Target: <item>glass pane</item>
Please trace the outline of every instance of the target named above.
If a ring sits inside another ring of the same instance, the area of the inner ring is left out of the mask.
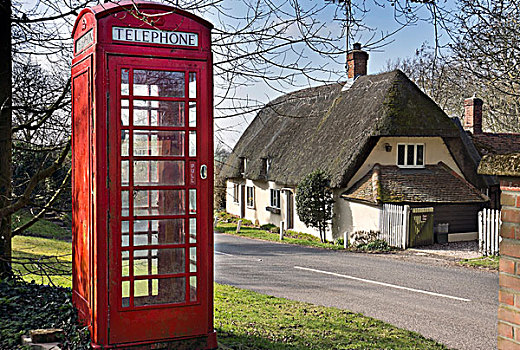
[[[189,221],[189,228],[190,240],[189,238],[190,243],[196,243],[197,231],[196,222],[196,218],[190,218]]]
[[[165,244],[180,244],[184,243],[184,219],[166,219],[162,220],[134,220],[134,246]]]
[[[121,130],[121,156],[129,156],[129,131],[127,130]]]
[[[416,165],[424,165],[424,146],[422,145],[417,145],[417,160]]]
[[[128,277],[129,275],[129,252],[127,251],[122,251],[122,277]]]
[[[196,193],[196,189],[190,189],[189,192],[189,213],[192,214],[196,213],[197,205]]]
[[[133,174],[133,181],[134,185],[145,185],[149,186],[166,185],[184,185],[184,161],[169,161],[157,160],[143,161],[134,161]]]
[[[135,276],[149,275],[185,273],[185,252],[184,248],[173,248],[169,249],[156,249],[134,250],[134,270],[133,272]]]
[[[196,131],[190,131],[189,134],[189,156],[191,157],[195,157],[197,154],[196,146],[197,142],[196,139]]]
[[[196,73],[192,72],[190,73],[189,74],[189,98],[196,98],[197,85],[196,78]]]
[[[129,124],[129,100],[125,99],[122,99],[121,102],[121,125],[126,126],[130,125]]]
[[[134,298],[138,297],[151,296],[156,296],[158,293],[158,286],[157,279],[152,280],[148,280],[144,279],[146,280],[138,280],[134,281]],[[134,305],[138,305],[136,302],[137,300],[134,299]]]
[[[185,190],[136,190],[134,193],[134,215],[181,215],[185,213]]]
[[[130,281],[123,281],[121,286],[122,288],[122,307],[127,307],[129,306],[130,288]]]
[[[407,165],[414,165],[414,145],[407,145]]]
[[[129,216],[129,191],[121,191],[121,215],[124,216]]]
[[[136,250],[133,255],[134,257],[133,266],[133,270],[134,276],[151,275],[155,275],[158,273],[157,266],[158,266],[157,259],[157,249],[150,249],[146,250]]]
[[[197,296],[197,277],[195,276],[191,276],[190,279],[190,301],[196,301],[197,299],[196,294]]]
[[[121,72],[121,95],[129,95],[129,69],[122,69]]]
[[[405,155],[405,145],[398,145],[398,155],[397,164],[400,165],[404,165]]]
[[[129,182],[129,162],[128,160],[125,160],[121,161],[121,185],[124,186],[128,186]]]
[[[183,102],[169,101],[156,101],[134,100],[134,112],[133,125],[140,126],[184,126],[185,114]]]
[[[140,130],[138,131],[134,131],[133,142],[133,154],[137,156],[184,156],[184,131],[158,131],[152,130],[150,131]]]
[[[197,272],[197,262],[196,247],[190,247],[190,271],[188,272]]]
[[[129,246],[129,221],[121,221],[121,245],[122,247],[126,247]]]
[[[186,290],[186,281],[184,277],[179,277],[175,278],[154,279],[148,280],[135,280],[134,301],[134,305],[139,306],[185,302]]]
[[[197,104],[194,102],[190,102],[189,105],[189,126],[192,127],[196,127],[196,120],[197,108]]]
[[[137,96],[150,96],[173,97],[185,97],[185,89],[184,72],[157,71],[151,70],[134,70],[133,94]]]

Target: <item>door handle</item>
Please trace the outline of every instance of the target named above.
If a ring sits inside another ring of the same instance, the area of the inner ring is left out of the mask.
[[[207,167],[204,163],[202,166],[201,164],[200,171],[200,176],[202,180],[203,178],[203,180],[207,178]]]

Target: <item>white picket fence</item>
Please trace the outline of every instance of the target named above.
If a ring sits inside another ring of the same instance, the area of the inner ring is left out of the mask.
[[[499,244],[501,239],[499,235],[500,227],[501,223],[500,214],[500,210],[488,209],[484,209],[478,213],[478,220],[479,242],[479,249],[482,255],[499,255]]]
[[[408,228],[410,211],[410,207],[407,205],[403,206],[391,204],[384,204],[380,219],[380,232],[378,238],[384,240],[391,246],[405,249],[407,247],[408,239]]]

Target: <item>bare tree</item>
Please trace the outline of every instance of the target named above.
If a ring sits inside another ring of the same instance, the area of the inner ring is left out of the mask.
[[[344,1],[339,5],[328,2],[300,2],[296,0],[244,0],[237,2],[222,0],[169,0],[164,2],[211,19],[214,24],[213,39],[216,103],[217,118],[240,118],[263,107],[263,102],[244,96],[243,88],[260,81],[273,91],[281,93],[296,87],[341,80],[345,74],[344,65],[346,52],[356,37],[365,34],[364,47],[369,49],[382,46],[394,33],[380,32],[364,24],[364,19],[369,13],[367,3],[392,7],[397,22],[403,27],[419,20],[418,11],[425,6],[430,13],[436,4],[428,0],[370,0]],[[79,9],[99,3],[95,1],[67,0],[59,2],[45,0],[23,3],[0,0],[0,18],[3,28],[0,46],[6,58],[0,64],[0,274],[9,270],[9,262],[11,255],[11,227],[10,216],[17,211],[29,207],[37,207],[34,223],[56,200],[54,192],[67,191],[66,171],[56,180],[58,187],[51,188],[52,194],[42,194],[46,187],[41,184],[56,174],[67,162],[69,150],[70,101],[68,80],[70,68],[71,48],[70,31]],[[21,154],[39,154],[33,159],[43,159],[42,164],[32,170],[16,174],[16,182],[12,180],[12,150]],[[146,12],[140,17],[146,22]],[[15,78],[10,77],[14,66]]]
[[[461,65],[469,79],[477,80],[478,84],[476,92],[484,98],[488,107],[486,122],[488,128],[495,131],[520,132],[520,70],[518,66],[520,58],[520,2],[508,0],[490,1],[476,0],[478,1],[459,0],[459,10],[454,12],[453,25],[451,31],[453,38],[451,49],[456,58],[457,62]]]

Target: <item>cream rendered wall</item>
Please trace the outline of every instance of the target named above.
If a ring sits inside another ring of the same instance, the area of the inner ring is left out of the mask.
[[[345,232],[349,234],[359,231],[380,231],[380,216],[382,211],[381,207],[349,201],[340,198],[336,203],[337,211],[337,221],[335,227],[339,228],[336,234],[340,237],[343,237]]]
[[[238,202],[234,203],[234,184],[240,184],[239,182],[235,182],[228,180],[226,182],[226,212],[235,215],[240,216],[240,192],[239,195]]]
[[[358,181],[377,163],[383,165],[397,165],[397,143],[423,143],[425,146],[425,164],[430,165],[434,165],[441,161],[457,173],[464,178],[464,176],[452,157],[446,145],[441,137],[381,137],[378,142],[365,161],[348,183],[347,188],[349,188]],[[390,144],[392,148],[391,152],[386,152],[385,147],[386,143]]]

